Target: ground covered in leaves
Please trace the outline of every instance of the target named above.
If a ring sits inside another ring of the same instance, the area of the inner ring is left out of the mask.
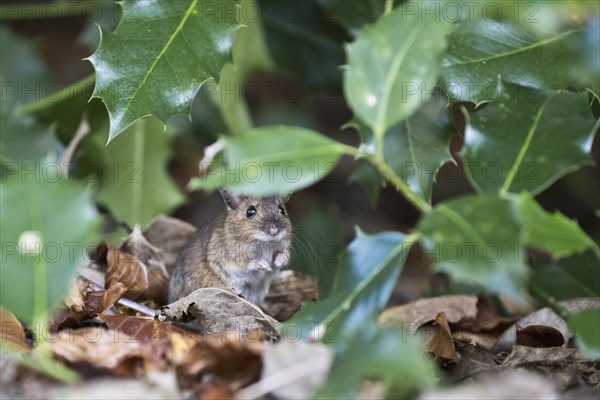
[[[2,352],[1,384],[3,396],[13,398],[240,398],[307,398],[328,393],[328,385],[339,384],[339,372],[364,369],[358,367],[360,349],[347,350],[338,356],[348,362],[343,368],[334,362],[334,352],[316,332],[309,341],[302,341],[288,329],[282,330],[281,323],[289,319],[306,303],[318,299],[316,279],[291,270],[283,271],[273,285],[266,301],[259,307],[224,289],[203,288],[172,304],[164,304],[165,291],[180,248],[195,229],[184,221],[159,216],[142,231],[137,225],[119,248],[102,245],[95,249],[93,261],[81,271],[71,294],[47,327],[24,326],[10,312],[2,311],[2,339],[12,350]],[[466,398],[597,398],[600,393],[600,363],[588,359],[577,349],[573,335],[565,320],[549,308],[527,313],[520,307],[511,315],[500,316],[491,302],[484,297],[456,295],[421,299],[405,305],[389,307],[380,314],[378,324],[397,336],[417,338],[424,348],[411,356],[432,359],[439,385],[420,394],[421,399]],[[383,398],[390,383],[369,379],[369,373],[348,374],[344,379],[360,381],[360,395],[365,398]],[[570,312],[600,309],[600,298],[581,298],[561,302],[562,307]],[[53,362],[77,372],[48,374],[49,367],[25,360],[45,360],[49,352]],[[402,356],[391,352],[388,357]]]

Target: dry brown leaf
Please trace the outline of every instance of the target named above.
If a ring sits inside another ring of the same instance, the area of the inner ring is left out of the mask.
[[[2,344],[8,344],[16,350],[30,351],[31,350],[28,344],[26,335],[23,327],[19,320],[16,318],[14,314],[0,307],[0,322],[2,338]]]
[[[95,313],[100,313],[113,306],[118,302],[129,289],[121,282],[116,282],[107,289],[103,291],[92,291],[87,294],[86,309]]]
[[[70,292],[64,301],[66,307],[76,312],[80,312],[84,311],[87,292],[90,290],[90,283],[88,280],[77,278],[71,288]]]
[[[451,361],[455,361],[457,357],[453,337],[445,313],[438,314],[431,328],[433,328],[431,336],[425,345],[426,351],[434,355],[433,359],[439,364],[443,365]]]
[[[170,338],[170,336],[176,334],[182,337],[187,337],[193,340],[197,340],[198,336],[188,331],[176,327],[169,323],[161,322],[151,318],[146,318],[130,316],[101,314],[97,317],[107,325],[110,330],[117,331],[122,333],[133,339],[143,342],[161,341]]]
[[[500,353],[510,353],[516,337],[516,324],[524,328],[530,325],[542,325],[552,327],[559,331],[563,337],[566,344],[573,338],[573,333],[568,329],[566,321],[549,308],[543,308],[521,319],[505,331],[498,339],[492,349],[492,352],[497,355]],[[600,309],[600,298],[579,298],[562,301],[560,303],[568,312],[573,313],[593,308]]]
[[[234,332],[225,332],[221,335],[206,336],[199,340],[192,339],[188,336],[182,336],[176,333],[170,337],[171,345],[166,357],[176,368],[179,384],[183,389],[201,393],[207,388],[203,385],[198,385],[204,376],[210,376],[213,383],[226,384],[227,391],[231,393],[235,392],[244,386],[256,380],[260,374],[261,366],[260,356],[264,348],[260,341],[250,341]]]
[[[109,247],[107,257],[108,268],[106,274],[106,282],[105,286],[108,288],[113,285],[119,282],[126,286],[128,290],[125,297],[135,300],[142,297],[145,294],[148,287],[148,277],[146,267],[134,257],[114,247]]]
[[[89,375],[93,376],[98,373],[112,374],[117,376],[132,377],[140,375],[143,371],[145,355],[144,350],[139,342],[122,333],[108,330],[98,327],[89,327],[76,330],[66,329],[59,332],[49,339],[51,352],[57,357],[67,362],[84,375]]]
[[[282,322],[288,319],[300,309],[304,303],[318,299],[317,278],[291,270],[286,270],[279,273],[272,282],[267,296],[261,306],[264,311],[278,321]]]
[[[383,326],[401,326],[406,329],[407,325],[413,325],[414,330],[419,327],[427,323],[435,320],[439,313],[445,313],[448,323],[455,323],[464,318],[474,318],[477,314],[477,297],[471,296],[458,295],[456,296],[443,296],[439,297],[422,299],[400,306],[390,308],[382,312],[379,319],[379,323]]]
[[[91,291],[92,283],[83,277],[77,278],[78,295],[78,300],[76,304],[76,308],[66,307],[61,309],[53,316],[51,332],[55,333],[60,330],[66,328],[77,328],[83,321],[93,318],[98,314],[115,305],[127,291],[127,287],[120,282],[116,282],[107,290]],[[73,304],[73,301],[68,302]]]
[[[228,290],[217,288],[202,288],[175,302],[161,308],[157,314],[158,320],[175,320],[179,322],[177,326],[182,326],[201,335],[215,335],[224,332],[235,332],[239,335],[244,336],[251,335],[258,330],[262,331],[267,339],[276,339],[279,335],[276,328],[278,322],[264,313],[259,307],[249,302]]]
[[[136,225],[130,235],[124,241],[119,249],[134,257],[139,261],[139,265],[145,267],[147,278],[147,289],[140,299],[143,300],[152,300],[160,304],[162,303],[168,290],[169,276],[167,272],[163,255],[162,250],[152,244],[143,236],[140,226]]]
[[[181,220],[161,215],[160,215],[152,220],[144,230],[143,235],[151,244],[161,249],[166,268],[169,274],[175,266],[177,258],[183,247],[189,238],[197,229],[192,225]]]
[[[543,348],[554,347],[561,347],[565,342],[564,338],[560,331],[550,326],[540,325],[532,325],[522,328],[517,323],[516,330],[516,344],[523,346]]]

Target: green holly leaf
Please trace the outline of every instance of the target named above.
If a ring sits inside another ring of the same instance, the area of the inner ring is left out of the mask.
[[[412,192],[430,203],[434,183],[437,172],[442,165],[453,160],[449,150],[449,142],[454,131],[449,121],[446,99],[438,94],[434,96],[422,107],[410,117],[388,130],[384,139],[384,152],[385,160],[410,188]]]
[[[564,32],[542,34],[539,30],[534,34],[524,29],[524,25],[519,25],[487,19],[479,19],[472,22],[460,23],[448,38],[448,47],[440,74],[439,83],[452,101],[468,101],[478,104],[497,100],[503,90],[502,81],[538,89],[565,89],[574,83],[572,76],[564,72],[569,70],[572,64],[580,55],[580,49],[573,46],[571,41],[579,36],[583,40],[584,32],[580,29],[571,30]]]
[[[128,129],[126,135],[122,135],[105,146],[103,136],[106,131],[106,124],[101,126],[87,138],[83,146],[84,152],[89,158],[80,166],[82,171],[96,172],[93,176],[88,176],[86,179],[97,186],[95,200],[107,206],[117,219],[125,221],[130,225],[138,224],[145,225],[159,214],[167,214],[186,200],[167,173],[167,162],[170,157],[170,137],[164,133],[161,122],[152,117],[138,122]]]
[[[49,164],[37,164],[27,166],[29,174],[15,174],[0,186],[0,211],[2,222],[0,229],[2,240],[2,257],[0,287],[0,304],[27,322],[43,322],[59,304],[68,292],[72,284],[75,271],[87,255],[87,251],[98,237],[100,225],[100,220],[88,189],[71,181],[64,180],[58,175],[45,175],[41,171],[54,171],[57,165]],[[37,169],[39,174],[30,174]]]
[[[468,178],[479,192],[516,192],[527,191],[533,194],[538,194],[562,176],[584,165],[593,163],[590,153],[594,135],[599,123],[593,116],[585,93],[555,92],[545,92],[509,85],[498,101],[470,115],[465,133],[465,144],[461,154],[468,172]]]
[[[533,199],[527,194],[513,197],[513,203],[521,218],[523,229],[523,240],[527,245],[540,250],[546,251],[554,257],[559,258],[573,254],[582,252],[587,249],[592,249],[598,254],[600,254],[600,250],[597,245],[581,228],[576,222],[569,219],[558,212],[553,214],[547,212]]]
[[[426,250],[433,258],[435,270],[447,272],[455,281],[477,285],[492,293],[504,294],[518,301],[524,301],[526,282],[528,272],[525,263],[520,220],[514,212],[510,200],[486,195],[476,196],[471,195],[438,204],[419,221],[417,228],[424,236],[423,242]]]
[[[404,3],[388,14],[383,16],[374,25],[363,28],[356,40],[347,47],[348,64],[344,77],[344,94],[354,113],[374,131],[376,138],[383,135],[385,131],[412,114],[428,99],[433,90],[446,43],[445,37],[453,25],[445,21],[437,21],[430,15],[425,14],[423,7],[416,6],[418,12],[407,12],[407,7],[414,7],[414,3]]]
[[[332,295],[324,300],[308,304],[290,320],[281,327],[280,331],[284,339],[298,338],[320,340],[325,343],[338,343],[341,337],[350,337],[378,312],[384,308],[394,287],[413,239],[396,232],[386,232],[370,235],[357,230],[356,237],[350,244],[344,253],[331,291]]]
[[[341,156],[348,151],[348,147],[316,132],[301,127],[273,126],[254,128],[241,137],[223,137],[225,163],[207,166],[207,174],[201,178],[197,178],[191,181],[188,187],[192,189],[214,190],[219,188],[226,187],[235,192],[259,196],[271,194],[286,194],[314,184],[323,178],[334,168]]]
[[[576,342],[581,351],[593,360],[600,360],[600,309],[589,309],[569,316],[567,320],[568,326],[571,329],[576,333]]]
[[[326,384],[317,395],[316,399],[347,399],[364,397],[361,389],[365,381],[375,379],[382,381],[385,394],[384,398],[399,399],[414,398],[417,392],[433,385],[436,379],[434,365],[424,356],[425,352],[421,338],[413,334],[407,334],[407,330],[386,329],[373,331],[364,325],[360,332],[350,339],[344,349],[337,355],[331,370]]]
[[[155,0],[140,1],[126,0],[121,3],[123,8],[123,16],[114,33],[101,27],[101,42],[97,50],[89,59],[96,71],[96,84],[93,96],[102,99],[106,106],[110,117],[109,141],[113,139],[136,121],[149,115],[156,115],[164,124],[172,114],[190,112],[191,103],[201,85],[211,78],[217,80],[224,64],[231,61],[231,54],[234,33],[239,26],[235,20],[237,2],[233,0],[194,0],[190,1],[166,0],[159,1]]]
[[[531,280],[532,284],[536,284],[543,291],[557,300],[563,300],[581,297],[600,297],[600,256],[592,251],[573,255],[569,257],[550,263],[534,266]]]

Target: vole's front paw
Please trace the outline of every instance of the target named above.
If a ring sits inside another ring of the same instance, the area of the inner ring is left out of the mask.
[[[272,269],[268,261],[267,261],[263,259],[259,259],[259,260],[252,261],[249,266],[251,270],[262,270],[270,272],[272,271]]]
[[[281,268],[282,267],[288,263],[289,259],[288,255],[282,252],[279,252],[275,254],[274,260],[274,264],[277,268]]]

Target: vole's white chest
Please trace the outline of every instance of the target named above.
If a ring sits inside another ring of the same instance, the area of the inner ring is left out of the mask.
[[[262,243],[242,246],[238,248],[239,251],[234,260],[231,260],[225,268],[230,280],[231,288],[246,299],[254,303],[258,303],[262,301],[267,294],[271,281],[279,269],[274,266],[274,262],[275,254],[281,251],[281,244],[277,242]],[[258,260],[262,260],[268,263],[270,270],[257,268],[256,264]]]

